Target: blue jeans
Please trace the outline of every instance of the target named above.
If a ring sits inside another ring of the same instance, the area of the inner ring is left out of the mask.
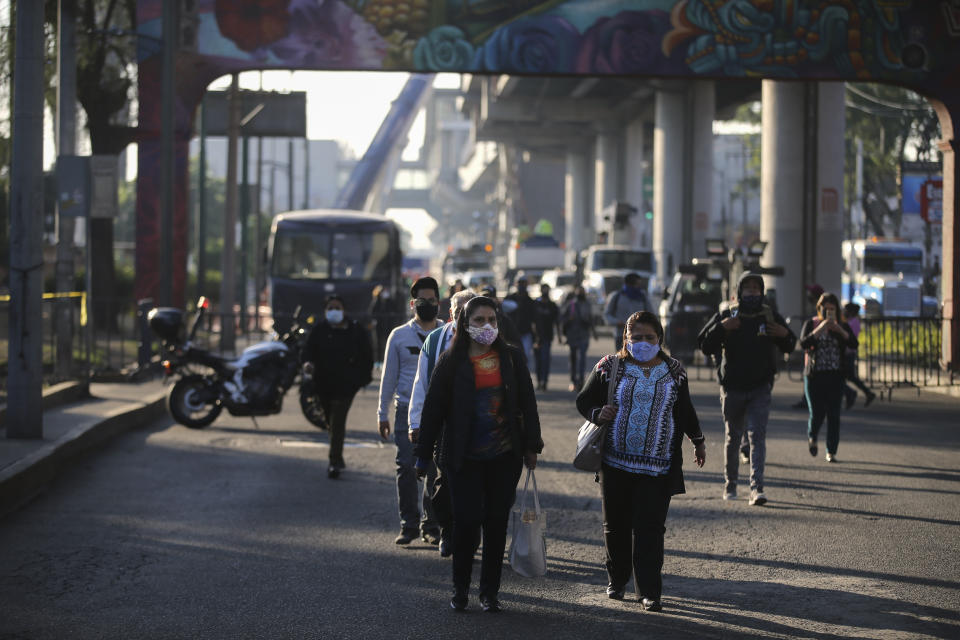
[[[396,465],[396,482],[401,529],[408,532],[421,531],[439,531],[439,526],[433,512],[428,490],[429,482],[425,482],[421,492],[415,469],[414,445],[409,441],[408,426],[408,404],[398,404],[395,417],[394,439],[397,446]],[[421,521],[421,511],[417,501],[422,503],[423,518]]]
[[[578,389],[583,386],[587,366],[586,363],[586,355],[589,342],[585,341],[582,343],[568,343],[570,354],[570,373],[571,381]]]
[[[804,376],[804,389],[809,410],[808,431],[808,437],[816,440],[825,417],[827,422],[827,453],[836,454],[839,442],[840,410],[844,387],[842,374],[838,371],[822,371],[810,376]]]
[[[551,358],[551,342],[547,341],[541,341],[535,350],[536,362],[536,370],[537,380],[541,385],[546,386],[550,372]]]
[[[525,357],[527,361],[528,369],[534,365],[535,361],[533,355],[533,334],[522,334],[521,337],[522,346]]]

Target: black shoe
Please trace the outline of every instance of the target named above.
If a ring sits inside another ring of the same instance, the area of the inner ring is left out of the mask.
[[[845,410],[849,410],[855,403],[856,399],[856,393],[851,393],[846,396]]]
[[[452,542],[447,538],[441,536],[438,547],[440,556],[445,558],[452,556]]]
[[[483,611],[489,613],[498,613],[502,611],[501,605],[496,597],[489,597],[485,595],[481,595],[479,599]]]
[[[816,457],[818,453],[818,448],[816,440],[812,438],[808,438],[808,448],[811,456]]]
[[[876,394],[871,392],[866,397],[864,402],[864,406],[865,408],[869,406],[874,400],[876,398]]]
[[[426,543],[432,545],[437,546],[440,542],[440,535],[438,531],[425,530],[421,534],[421,540]]]
[[[609,599],[619,600],[623,600],[625,593],[625,587],[616,588],[612,585],[608,585],[606,589],[606,593]]]
[[[337,479],[340,475],[340,469],[335,466],[329,466],[327,474],[329,479]]]
[[[415,539],[419,536],[419,532],[416,530],[403,530],[395,539],[395,544],[400,545],[408,545]]]
[[[468,597],[466,592],[462,592],[455,590],[450,602],[450,607],[456,611],[462,611],[466,610],[468,602]]]
[[[643,597],[640,601],[642,608],[647,611],[656,612],[662,611],[662,606],[659,600],[656,600]]]

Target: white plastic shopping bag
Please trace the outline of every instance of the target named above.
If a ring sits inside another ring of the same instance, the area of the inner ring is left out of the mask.
[[[535,476],[533,469],[528,469],[520,503],[512,510],[512,539],[510,551],[510,565],[516,573],[526,577],[537,577],[545,575],[546,569],[545,515],[540,506]],[[529,501],[529,485],[533,479],[532,506]]]

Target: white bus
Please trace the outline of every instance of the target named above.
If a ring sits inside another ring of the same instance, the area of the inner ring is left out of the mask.
[[[844,266],[842,277],[842,299],[860,305],[863,314],[869,316],[920,317],[922,310],[922,300],[924,253],[923,248],[902,240],[891,240],[879,237],[873,237],[869,239],[844,241],[842,247]]]

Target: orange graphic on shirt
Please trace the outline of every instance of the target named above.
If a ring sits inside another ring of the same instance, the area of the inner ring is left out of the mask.
[[[470,358],[474,367],[475,383],[477,389],[483,389],[501,386],[502,382],[499,357],[496,351],[492,351]]]

